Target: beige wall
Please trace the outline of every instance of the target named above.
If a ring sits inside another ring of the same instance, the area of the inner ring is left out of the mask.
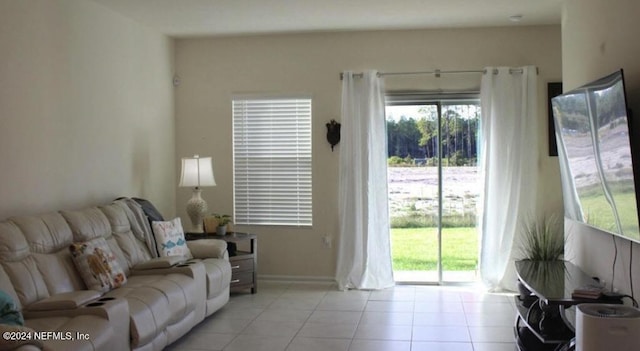
[[[629,106],[635,113],[632,119],[637,126],[640,115],[640,43],[637,37],[640,32],[640,23],[637,18],[640,13],[640,2],[625,0],[566,0],[563,5],[562,31],[563,71],[564,89],[571,89],[623,68],[625,77]],[[574,222],[566,221],[566,231],[568,236],[567,253],[568,258],[582,267],[590,274],[605,280],[609,286],[612,278],[612,268],[615,249],[611,235]],[[614,287],[626,293],[630,293],[629,282],[629,256],[630,242],[623,239],[617,239],[619,256],[615,270]],[[635,267],[633,273],[636,295],[640,293],[640,270],[636,261],[640,255],[639,245],[633,245],[633,253],[636,258]],[[631,136],[639,139],[638,132]]]
[[[173,76],[173,41],[89,1],[79,0],[19,0],[21,1],[0,1],[0,218],[105,203],[119,195],[150,197],[164,213],[175,214],[175,164]]]
[[[543,184],[538,206],[542,210],[556,212],[562,211],[557,159],[547,157],[546,82],[561,80],[561,55],[560,28],[556,26],[475,29],[396,31],[302,34],[176,40],[176,71],[183,83],[176,89],[176,158],[196,153],[213,157],[217,187],[203,189],[203,195],[213,212],[232,213],[232,149],[231,98],[236,93],[305,93],[313,95],[313,177],[314,225],[312,229],[260,227],[242,228],[259,234],[259,273],[263,276],[293,276],[322,279],[334,277],[338,225],[337,194],[339,147],[332,153],[325,137],[325,124],[332,118],[340,120],[340,87],[339,72],[346,70],[376,69],[385,72],[402,71],[479,69],[489,65],[521,66],[530,64],[540,67],[539,104],[540,130],[534,132],[539,135],[541,157],[538,161]],[[387,89],[434,89],[479,88],[480,75],[455,76],[447,75],[439,79],[430,77],[414,78],[386,78]],[[187,224],[184,208],[191,190],[178,188],[176,209]],[[334,244],[332,249],[323,247],[322,238],[325,234],[332,236]]]

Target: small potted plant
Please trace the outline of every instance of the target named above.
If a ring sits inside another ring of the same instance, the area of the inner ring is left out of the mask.
[[[217,221],[217,225],[216,232],[217,235],[226,235],[227,229],[228,224],[232,222],[231,216],[230,215],[222,214],[213,214],[213,215]]]

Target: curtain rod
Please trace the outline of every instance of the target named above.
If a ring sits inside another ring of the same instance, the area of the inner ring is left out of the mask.
[[[389,76],[412,75],[428,75],[433,74],[436,78],[440,78],[442,74],[462,74],[471,73],[486,74],[488,69],[476,70],[451,70],[445,71],[437,69],[433,71],[425,71],[403,72],[378,72],[377,77]],[[521,73],[523,72],[522,68],[510,68],[508,73]],[[361,78],[363,77],[363,73],[354,73],[354,77]],[[493,68],[493,74],[498,74],[498,70]],[[343,80],[344,73],[340,73],[340,80]],[[536,66],[536,74],[539,74],[539,70]]]

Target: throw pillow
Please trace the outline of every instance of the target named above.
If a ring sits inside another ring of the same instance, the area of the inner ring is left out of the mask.
[[[24,325],[24,320],[22,315],[17,305],[11,296],[4,291],[0,290],[0,324],[4,324],[20,326]]]
[[[86,242],[74,243],[69,246],[73,261],[83,280],[89,289],[105,292],[118,287],[123,286],[126,282],[126,277],[123,270],[118,263],[116,258],[104,238],[97,238]]]
[[[178,217],[170,221],[156,221],[152,222],[152,227],[156,242],[158,251],[161,257],[172,256],[183,256],[188,258],[192,257],[189,249],[187,246],[180,218]]]

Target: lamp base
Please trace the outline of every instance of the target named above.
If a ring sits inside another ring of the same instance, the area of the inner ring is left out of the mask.
[[[189,232],[196,233],[203,233],[203,218],[208,210],[207,204],[201,196],[201,190],[196,187],[193,191],[192,197],[187,203],[186,210],[192,224],[192,228]]]

